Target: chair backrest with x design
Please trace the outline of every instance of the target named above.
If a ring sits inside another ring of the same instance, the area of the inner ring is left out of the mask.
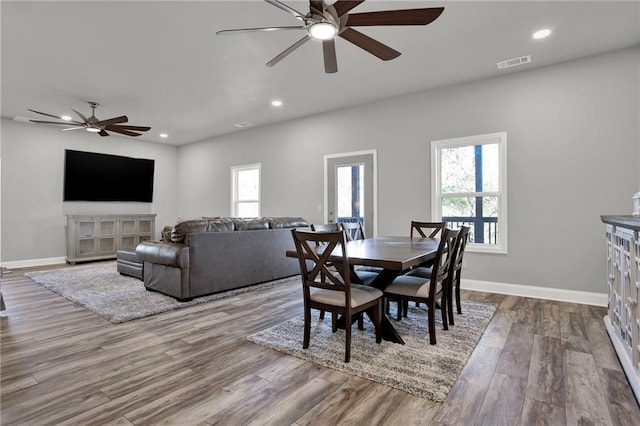
[[[350,300],[350,273],[348,259],[345,249],[345,237],[343,231],[321,232],[312,232],[293,229],[292,233],[298,256],[304,289],[304,297],[308,298],[312,287],[345,292],[345,300]],[[341,258],[340,262],[333,262],[328,259],[336,250]]]
[[[310,226],[312,231],[321,232],[331,232],[340,231],[341,227],[339,223],[328,223],[326,224],[311,224]]]
[[[346,222],[340,224],[343,231],[344,230],[348,241],[362,240],[366,238],[364,229],[361,222]]]
[[[445,222],[429,222],[411,221],[411,231],[410,236],[414,238],[414,229],[417,233],[416,237],[431,238],[437,238],[442,231],[445,227]]]

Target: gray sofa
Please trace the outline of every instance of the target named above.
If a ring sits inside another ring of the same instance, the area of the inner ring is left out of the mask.
[[[295,249],[291,233],[291,228],[307,228],[307,223],[303,218],[280,217],[254,218],[203,217],[199,219],[180,222],[173,227],[166,227],[163,231],[161,241],[145,241],[136,246],[136,255],[143,264],[143,276],[144,284],[147,289],[169,295],[183,301],[197,297],[299,274],[299,265],[297,259],[285,257],[285,251]]]

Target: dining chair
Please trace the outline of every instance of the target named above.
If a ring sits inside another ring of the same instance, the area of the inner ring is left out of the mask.
[[[452,256],[449,273],[446,297],[448,316],[448,324],[454,325],[453,306],[453,299],[455,295],[456,303],[457,313],[462,315],[460,296],[460,289],[461,273],[465,248],[468,241],[469,232],[471,228],[467,226],[461,226],[453,248]],[[428,279],[430,279],[432,272],[432,268],[422,267],[418,267],[408,272],[406,275]]]
[[[415,221],[411,220],[410,236],[411,238],[415,237],[430,238],[436,238],[440,235],[442,231],[446,226],[446,222],[431,222]],[[429,260],[418,265],[411,269],[422,268],[431,268],[433,261]],[[408,303],[404,303],[405,311],[408,307]],[[420,306],[418,302],[416,302],[416,306]]]
[[[351,276],[344,231],[324,232],[305,231],[293,229],[292,233],[300,266],[303,289],[304,313],[304,326],[303,349],[309,348],[311,321],[311,309],[331,312],[334,318],[338,315],[342,315],[345,319],[346,336],[345,341],[345,363],[350,362],[351,346],[351,326],[354,316],[364,312],[368,313],[374,324],[376,332],[376,343],[381,343],[382,299],[383,293],[378,289],[368,286],[351,283]],[[337,249],[341,251],[341,258],[339,262],[329,262],[329,256]],[[333,265],[334,272],[329,269],[329,265]],[[325,282],[320,278],[324,274]]]
[[[339,223],[328,223],[326,224],[311,224],[310,227],[312,231],[319,232],[330,232],[341,231],[341,227]]]
[[[398,301],[398,310],[401,311],[404,302],[413,301],[419,303],[425,303],[427,307],[428,324],[430,344],[436,345],[435,319],[436,303],[440,301],[441,316],[444,330],[448,330],[446,294],[453,250],[459,231],[444,228],[433,264],[430,279],[405,274],[397,277],[384,289],[385,298]]]
[[[434,238],[438,238],[441,233],[445,227],[445,222],[431,222],[411,221],[411,227],[410,236],[413,237]],[[414,230],[415,232],[418,235],[414,235]]]
[[[449,318],[449,324],[454,325],[453,304],[454,293],[455,295],[457,314],[462,314],[461,306],[460,291],[461,272],[463,265],[463,260],[464,254],[468,240],[469,234],[471,228],[467,226],[461,226],[454,248],[454,258],[452,261],[450,274],[449,278],[450,284],[447,291],[447,307]]]
[[[348,241],[362,240],[366,239],[365,231],[361,222],[346,222],[341,224],[342,229],[344,230]],[[366,282],[370,281],[381,272],[384,268],[372,266],[358,266],[354,269],[362,282]],[[365,272],[377,274],[376,275],[364,274]]]
[[[328,223],[326,224],[310,224],[311,230],[317,232],[333,232],[342,230],[339,223]],[[332,318],[333,324],[333,330],[335,333],[336,329],[336,318],[334,317]],[[325,313],[322,309],[320,312],[320,319],[325,319]],[[321,280],[325,281],[324,280],[324,275],[321,275]],[[334,265],[329,264],[330,268]]]
[[[341,229],[345,231],[347,241],[361,240],[366,239],[365,232],[361,222],[343,222],[345,223],[340,223]]]
[[[374,267],[370,268],[356,267],[358,268],[351,268],[357,279],[360,283],[368,285],[376,278],[381,269],[381,267],[379,270]],[[319,232],[328,232],[345,231],[345,235],[347,233],[342,223],[329,223],[325,224],[311,224],[310,227],[312,231]],[[364,328],[362,316],[360,314],[358,321],[358,325],[360,329]],[[333,332],[337,330],[336,320],[335,316],[332,316]],[[320,311],[320,319],[324,319],[325,315],[325,311]],[[348,234],[346,236],[346,241],[351,241]],[[364,230],[361,230],[361,234],[364,238]],[[321,281],[325,277],[321,275]],[[330,264],[328,265],[331,267],[334,265]],[[356,233],[352,234],[356,236]]]

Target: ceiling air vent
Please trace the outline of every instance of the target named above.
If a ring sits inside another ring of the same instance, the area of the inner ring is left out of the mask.
[[[497,64],[498,69],[503,69],[530,63],[531,61],[531,57],[532,56],[528,55],[527,56],[517,57],[519,58],[514,58],[499,62]]]

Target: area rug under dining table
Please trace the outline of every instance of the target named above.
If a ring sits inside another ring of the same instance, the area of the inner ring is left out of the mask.
[[[330,314],[320,321],[317,311],[312,311],[311,336],[309,349],[302,349],[304,317],[299,316],[248,336],[248,340],[271,349],[315,363],[319,365],[371,380],[407,392],[416,396],[442,402],[457,379],[480,339],[496,310],[496,305],[478,302],[462,301],[463,314],[455,316],[455,324],[445,331],[437,313],[437,345],[430,345],[429,341],[425,308],[410,306],[407,317],[398,322],[392,319],[393,325],[405,341],[405,345],[384,341],[380,344],[376,344],[373,324],[366,319],[364,331],[353,325],[352,330],[351,362],[344,364],[345,330],[339,330],[332,334]],[[390,317],[395,318],[394,306],[392,305]]]

